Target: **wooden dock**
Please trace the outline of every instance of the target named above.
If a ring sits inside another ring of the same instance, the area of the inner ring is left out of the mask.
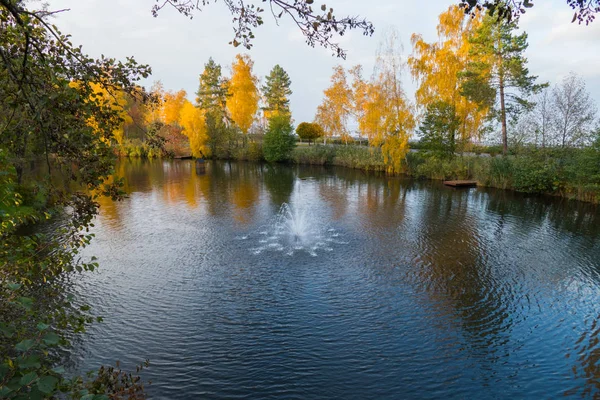
[[[179,160],[189,160],[195,158],[191,155],[184,155],[182,156],[175,156],[174,159]]]
[[[451,181],[444,181],[443,183],[448,186],[455,187],[476,187],[477,185],[477,181],[469,180],[453,180]]]

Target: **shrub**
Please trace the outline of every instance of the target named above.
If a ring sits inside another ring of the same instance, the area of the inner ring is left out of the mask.
[[[295,139],[293,135],[293,127],[292,127],[289,115],[278,115],[273,117],[269,121],[269,126],[264,138],[263,147],[265,160],[269,162],[278,162],[288,160],[295,145]]]
[[[293,162],[297,164],[322,165],[332,165],[336,154],[334,146],[317,145],[310,147],[296,147],[293,151],[291,157]]]

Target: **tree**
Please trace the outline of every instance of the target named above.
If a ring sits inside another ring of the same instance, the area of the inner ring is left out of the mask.
[[[221,66],[215,62],[211,57],[209,60],[205,65],[204,70],[199,79],[200,84],[196,100],[197,105],[208,113],[213,113],[225,118],[225,110],[229,89],[229,81],[222,76]]]
[[[527,60],[523,55],[528,46],[526,32],[515,36],[514,31],[518,28],[514,22],[499,21],[491,16],[486,16],[482,24],[474,33],[470,40],[472,46],[470,52],[473,61],[469,62],[465,71],[461,76],[463,80],[461,87],[462,94],[484,107],[494,108],[496,116],[501,124],[502,134],[503,152],[506,156],[508,150],[507,131],[507,115],[520,112],[531,108],[532,104],[526,98],[538,92],[545,85],[538,85],[534,83],[537,77],[530,74],[526,66]]]
[[[289,103],[289,97],[292,93],[291,87],[291,79],[285,70],[278,65],[275,65],[266,78],[265,84],[262,89],[266,104],[264,111],[265,117],[269,120],[273,115],[290,114]]]
[[[402,58],[402,48],[396,31],[391,31],[387,36],[381,46],[376,60],[373,84],[379,98],[377,104],[382,106],[378,123],[381,127],[377,130],[382,134],[381,145],[384,160],[390,173],[399,173],[402,169],[402,164],[408,152],[408,141],[416,124],[412,107],[402,87],[401,74],[405,64]]]
[[[268,129],[264,137],[263,148],[265,160],[269,162],[277,162],[289,159],[291,153],[295,146],[295,139],[293,135],[293,128],[289,114],[275,115],[270,119]]]
[[[353,80],[352,88],[354,92],[352,96],[354,101],[353,107],[354,115],[358,123],[358,129],[361,135],[365,135],[372,146],[380,146],[384,138],[384,134],[382,124],[382,113],[385,100],[382,95],[382,91],[376,83],[367,81],[362,77],[362,67],[358,65],[349,70]]]
[[[324,97],[322,105],[318,109],[316,117],[316,122],[322,126],[327,136],[336,136],[346,143],[352,140],[349,132],[347,128],[347,123],[353,107],[352,102],[352,91],[347,82],[346,73],[343,67],[339,65],[334,68],[334,72],[331,78],[331,84],[324,92]]]
[[[228,141],[226,137],[228,133],[227,129],[228,119],[226,106],[228,94],[228,81],[221,75],[221,66],[216,63],[210,58],[199,78],[200,84],[197,94],[196,102],[199,108],[204,111],[208,131],[209,141],[209,145],[211,149],[211,153],[215,156],[226,146],[224,142]]]
[[[303,140],[308,140],[310,146],[311,141],[316,139],[324,135],[324,131],[322,127],[316,123],[304,122],[300,123],[296,129],[296,134]]]
[[[232,119],[240,128],[244,134],[247,134],[258,108],[259,95],[257,85],[257,79],[252,73],[253,62],[248,55],[237,55],[232,67],[233,73],[229,85],[229,98],[227,101],[227,107],[230,113]]]
[[[182,112],[182,108],[186,101],[187,94],[184,90],[180,90],[176,92],[167,91],[169,92],[164,93],[164,96],[162,104],[162,121],[167,125],[178,124],[180,119],[180,113]]]
[[[530,115],[531,121],[534,131],[534,142],[544,148],[551,143],[552,139],[552,124],[551,124],[554,112],[554,103],[551,97],[550,89],[546,87],[542,89],[538,95],[533,100],[535,105]]]
[[[554,106],[552,122],[556,132],[559,145],[563,147],[570,146],[581,146],[590,143],[592,134],[596,120],[597,110],[597,106],[586,89],[586,85],[582,78],[572,72],[563,79],[562,83],[557,85],[553,88],[552,95]]]
[[[144,121],[148,125],[159,122],[164,123],[164,117],[162,112],[163,108],[164,97],[165,93],[163,85],[160,81],[155,81],[151,87],[148,100],[145,105]]]
[[[182,133],[188,137],[191,151],[193,156],[197,158],[202,158],[210,156],[210,150],[208,146],[208,142],[209,138],[207,132],[207,127],[203,112],[186,99],[181,109],[179,124],[183,129]]]
[[[98,209],[97,198],[103,194],[120,198],[120,180],[110,178],[114,169],[115,131],[121,129],[124,121],[123,105],[119,98],[122,92],[132,96],[143,95],[136,83],[139,79],[148,77],[151,68],[136,63],[132,58],[123,63],[110,58],[93,59],[86,55],[51,24],[49,11],[28,9],[24,1],[0,0],[0,171],[0,355],[0,398],[52,398],[71,395],[78,396],[84,389],[77,379],[65,379],[55,365],[58,346],[73,338],[75,333],[84,331],[93,318],[85,306],[73,307],[64,291],[64,282],[77,271],[94,270],[98,263],[80,261],[79,251],[92,240],[88,230]],[[29,234],[21,228],[26,225],[48,220],[52,209],[60,213],[60,235]],[[18,170],[26,160],[41,160],[43,169],[26,180]],[[113,374],[111,378],[125,386],[119,370]],[[65,184],[55,184],[60,178]]]
[[[420,126],[421,140],[422,146],[435,154],[444,157],[453,157],[456,146],[456,138],[461,122],[453,105],[442,102],[439,102],[428,105],[424,119]]]
[[[313,8],[314,0],[268,0],[270,12],[277,21],[285,15],[293,20],[306,39],[307,44],[313,47],[318,44],[326,48],[331,48],[335,55],[345,59],[347,52],[331,39],[336,35],[343,36],[347,30],[358,29],[366,36],[371,36],[375,30],[371,22],[359,17],[350,17],[338,18],[335,14],[333,8],[328,8],[325,4],[321,4],[319,8]],[[252,41],[255,37],[253,30],[264,23],[261,13],[265,10],[260,6],[267,0],[241,0],[237,1],[223,0],[233,17],[234,31],[234,38],[230,43],[235,47],[242,45],[248,49],[252,48]],[[168,5],[173,7],[185,16],[192,18],[194,11],[200,11],[202,7],[206,6],[210,3],[205,0],[166,0],[152,6],[152,13],[156,17],[161,9]]]
[[[448,10],[440,14],[437,27],[438,41],[428,44],[421,35],[413,34],[411,40],[413,47],[413,55],[407,60],[413,77],[418,83],[418,88],[415,94],[417,105],[422,109],[427,109],[432,104],[445,103],[453,107],[460,121],[458,134],[463,143],[480,136],[483,124],[488,113],[488,107],[482,107],[474,101],[462,95],[460,91],[461,82],[458,74],[464,71],[471,59],[470,52],[472,45],[468,39],[481,24],[482,16],[478,14],[472,17],[465,15],[464,10],[457,6],[451,6]]]

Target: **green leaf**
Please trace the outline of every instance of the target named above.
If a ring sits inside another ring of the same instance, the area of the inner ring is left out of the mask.
[[[64,367],[60,366],[52,369],[51,371],[56,373],[57,374],[61,375],[65,373],[65,371]]]
[[[37,328],[39,331],[43,331],[47,329],[48,329],[49,325],[43,323],[39,323],[37,326]]]
[[[19,304],[25,308],[25,309],[29,310],[32,308],[33,304],[33,299],[26,297],[19,297],[17,300]]]
[[[8,396],[13,390],[5,386],[1,387],[0,388],[0,398],[4,398]]]
[[[27,339],[18,343],[15,347],[18,351],[25,352],[32,348],[35,344],[35,341],[31,339]]]
[[[8,283],[7,285],[10,290],[13,291],[17,290],[23,285],[16,283]]]
[[[50,332],[44,335],[42,339],[47,345],[55,345],[59,343],[60,338],[56,333]]]
[[[5,337],[10,338],[13,336],[15,330],[14,328],[3,323],[0,323],[0,333],[2,333]]]
[[[19,382],[22,386],[27,386],[34,382],[38,377],[37,373],[35,372],[31,372],[21,377],[21,378]]]
[[[40,360],[38,356],[33,355],[25,358],[19,357],[19,359],[17,359],[17,363],[19,367],[19,368],[23,369],[36,368],[40,368],[41,366]]]
[[[5,363],[1,364],[0,365],[0,381],[4,381],[8,372],[10,371],[10,367]]]
[[[37,387],[42,393],[47,394],[51,394],[54,390],[59,380],[59,379],[53,376],[44,376],[39,379],[39,380],[37,384]]]

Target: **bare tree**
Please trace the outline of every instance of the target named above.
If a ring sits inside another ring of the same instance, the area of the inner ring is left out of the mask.
[[[551,144],[552,130],[552,120],[555,106],[553,100],[551,91],[547,86],[534,98],[535,105],[531,113],[532,125],[533,125],[535,141],[536,146],[540,146],[543,148]]]
[[[552,94],[555,109],[554,111],[553,124],[560,146],[581,146],[589,143],[590,141],[596,118],[597,108],[595,103],[586,89],[585,83],[582,78],[575,73],[571,72],[568,76],[563,79],[562,83],[554,87]]]

